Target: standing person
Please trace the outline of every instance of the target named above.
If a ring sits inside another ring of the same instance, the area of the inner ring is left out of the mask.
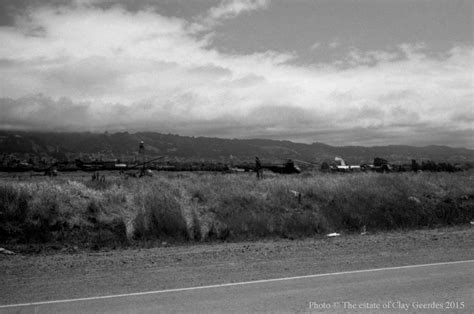
[[[263,169],[260,161],[258,157],[256,157],[255,160],[255,170],[257,175],[257,179],[263,179]]]

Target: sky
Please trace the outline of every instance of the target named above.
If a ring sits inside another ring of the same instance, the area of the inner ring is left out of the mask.
[[[321,142],[333,145],[440,145],[474,148],[474,36],[473,29],[474,5],[472,1],[444,0],[170,0],[0,0],[0,129],[13,130],[114,132],[152,131],[184,135],[232,138],[266,138],[306,143]]]

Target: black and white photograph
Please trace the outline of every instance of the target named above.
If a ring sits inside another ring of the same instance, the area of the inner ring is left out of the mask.
[[[473,0],[0,0],[0,314],[21,313],[474,313],[474,4]]]

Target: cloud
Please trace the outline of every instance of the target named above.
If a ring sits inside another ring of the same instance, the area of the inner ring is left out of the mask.
[[[264,8],[268,6],[271,0],[222,0],[218,6],[212,7],[207,11],[205,15],[200,17],[200,22],[205,28],[212,27],[219,24],[225,20],[234,18],[239,15],[246,12],[257,10]]]
[[[339,39],[335,39],[329,43],[328,46],[331,49],[335,49],[341,46],[342,44],[340,40]]]
[[[16,99],[0,98],[0,110],[2,114],[0,117],[0,124],[3,128],[10,129],[30,129],[39,130],[43,129],[54,130],[83,130],[88,128],[88,123],[95,121],[91,121],[92,112],[90,107],[90,103],[76,103],[67,98],[63,97],[56,100],[40,94],[33,96],[27,96]]]
[[[312,46],[311,44],[310,50],[317,50],[320,46],[321,48],[321,43],[319,42],[315,42]]]
[[[225,54],[214,48],[208,36],[196,36],[192,22],[162,15],[155,8],[131,12],[117,5],[106,9],[85,5],[64,6],[59,7],[41,6],[17,18],[15,25],[0,27],[0,58],[0,127],[66,130],[149,130],[194,135],[279,138],[310,142],[373,144],[394,143],[418,144],[437,143],[472,147],[472,102],[474,90],[472,78],[474,50],[472,46],[457,46],[441,56],[430,56],[426,47],[418,44],[405,44],[385,50],[367,51],[351,48],[339,62],[310,65],[295,65],[291,61],[298,57],[294,54],[271,51],[249,54]],[[262,7],[264,2],[223,2],[216,10],[210,9],[208,15],[219,21]]]

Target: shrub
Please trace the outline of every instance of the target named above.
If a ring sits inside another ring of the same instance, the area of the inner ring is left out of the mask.
[[[16,238],[15,239],[22,237],[26,217],[28,212],[28,205],[30,197],[26,192],[22,190],[9,185],[0,185],[0,239]]]
[[[122,246],[134,242],[144,242],[162,239],[182,241],[217,239],[234,239],[272,237],[302,237],[336,231],[358,231],[365,225],[369,231],[405,228],[413,228],[466,223],[474,218],[474,192],[471,173],[422,173],[380,174],[376,173],[291,175],[268,175],[265,180],[257,181],[252,174],[235,174],[171,173],[138,180],[128,180],[124,178],[113,178],[101,184],[63,178],[47,179],[35,182],[0,182],[0,238],[2,242],[19,243],[59,243],[76,244],[93,248]],[[300,199],[292,190],[302,194]]]
[[[151,189],[138,196],[136,202],[139,206],[135,220],[135,235],[138,239],[143,238],[175,238],[182,239],[187,237],[187,229],[186,222],[183,217],[180,204],[178,201],[176,193],[171,186],[155,185]]]

